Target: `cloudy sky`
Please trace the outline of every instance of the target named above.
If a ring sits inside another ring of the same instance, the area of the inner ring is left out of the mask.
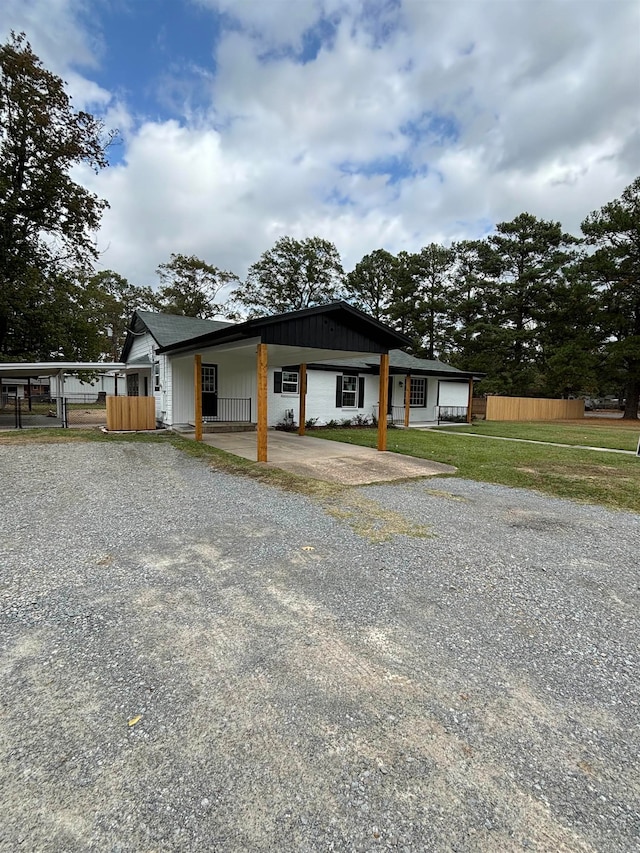
[[[110,151],[111,166],[96,176],[81,170],[77,178],[111,203],[99,234],[100,267],[116,270],[136,284],[155,284],[155,267],[173,252],[192,254],[239,275],[281,236],[322,236],[335,242],[347,271],[366,253],[378,248],[415,251],[428,243],[478,237],[523,211],[558,221],[575,234],[584,215],[617,196],[640,172],[640,4],[635,0],[306,0],[2,0],[0,27],[3,42],[11,29],[25,32],[44,64],[66,79],[75,107],[89,110],[120,130],[120,143]]]

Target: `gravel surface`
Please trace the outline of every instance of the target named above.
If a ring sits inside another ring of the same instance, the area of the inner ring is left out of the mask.
[[[217,472],[165,445],[93,444],[2,446],[0,773],[0,851],[335,851],[640,851],[638,635],[640,516],[565,502],[522,491],[452,479],[430,480],[346,490],[343,497],[322,503]]]

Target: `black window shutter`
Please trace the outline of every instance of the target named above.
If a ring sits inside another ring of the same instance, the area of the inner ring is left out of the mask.
[[[365,379],[364,377],[359,377],[358,382],[358,408],[363,408],[364,406]]]
[[[342,407],[342,393],[343,385],[342,376],[338,375],[336,378],[336,405],[337,409]]]
[[[282,371],[275,371],[274,374],[274,393],[278,394],[282,393]]]

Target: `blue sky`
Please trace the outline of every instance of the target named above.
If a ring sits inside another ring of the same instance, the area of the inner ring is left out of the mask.
[[[3,41],[10,29],[24,30],[44,63],[66,80],[77,107],[91,110],[120,131],[120,142],[110,153],[111,167],[97,175],[80,168],[75,177],[111,203],[99,233],[100,267],[115,269],[136,284],[155,284],[155,268],[174,252],[193,254],[239,275],[281,236],[322,236],[335,242],[347,270],[375,248],[416,251],[426,244],[478,237],[524,210],[557,221],[576,234],[585,215],[618,195],[640,172],[640,6],[628,0],[369,0],[357,3],[350,0],[5,0],[0,18]]]

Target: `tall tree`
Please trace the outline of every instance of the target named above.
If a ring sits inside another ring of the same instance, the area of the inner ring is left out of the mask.
[[[452,250],[437,244],[431,243],[414,256],[414,280],[418,297],[419,315],[416,319],[416,326],[421,330],[422,336],[421,354],[430,360],[445,356],[450,341],[453,328],[450,311],[451,306],[452,274],[455,256]]]
[[[418,355],[422,350],[423,332],[421,317],[421,301],[416,289],[416,282],[415,255],[403,250],[396,256],[396,280],[392,295],[388,313],[390,324],[399,331],[412,339],[411,352]]]
[[[508,383],[501,390],[508,393],[525,395],[540,392],[542,384],[539,334],[541,322],[550,306],[551,293],[563,276],[563,271],[575,258],[575,238],[563,232],[559,222],[541,220],[528,213],[522,213],[509,222],[499,223],[494,234],[488,237],[481,251],[481,266],[485,279],[485,308],[490,327],[485,327],[486,338],[483,344],[494,349],[494,357]]]
[[[384,249],[378,249],[366,255],[362,259],[346,277],[345,290],[346,298],[358,308],[366,312],[380,321],[385,322],[389,320],[389,309],[393,294],[397,285],[398,269],[398,262],[397,258]]]
[[[618,375],[626,390],[624,419],[637,419],[640,400],[640,176],[623,191],[620,198],[610,202],[587,216],[581,226],[588,244],[596,248],[594,253],[585,259],[585,266],[599,289],[599,298],[608,338],[607,351],[607,364],[611,375]]]
[[[313,237],[297,240],[290,237],[282,237],[249,268],[246,282],[231,294],[231,298],[250,318],[306,308],[332,301],[342,296],[344,274],[339,254],[334,244],[320,237]]]
[[[81,298],[83,312],[98,329],[102,342],[102,355],[118,362],[125,340],[128,326],[134,311],[139,309],[150,310],[157,308],[157,297],[150,287],[138,287],[132,284],[128,280],[112,270],[103,270],[91,276],[85,281]]]
[[[157,297],[157,306],[166,313],[211,319],[224,310],[222,305],[216,302],[217,295],[225,288],[238,281],[238,277],[233,273],[221,270],[194,256],[187,256],[180,254],[172,254],[168,263],[158,265],[157,272],[162,284]]]
[[[23,34],[13,34],[0,48],[0,353],[8,357],[23,357],[28,349],[10,329],[32,306],[31,289],[65,265],[87,268],[97,254],[92,234],[98,227],[106,203],[71,178],[71,170],[80,163],[87,164],[97,171],[107,166],[106,149],[114,134],[105,134],[103,123],[88,113],[74,111],[61,79],[43,67]]]

